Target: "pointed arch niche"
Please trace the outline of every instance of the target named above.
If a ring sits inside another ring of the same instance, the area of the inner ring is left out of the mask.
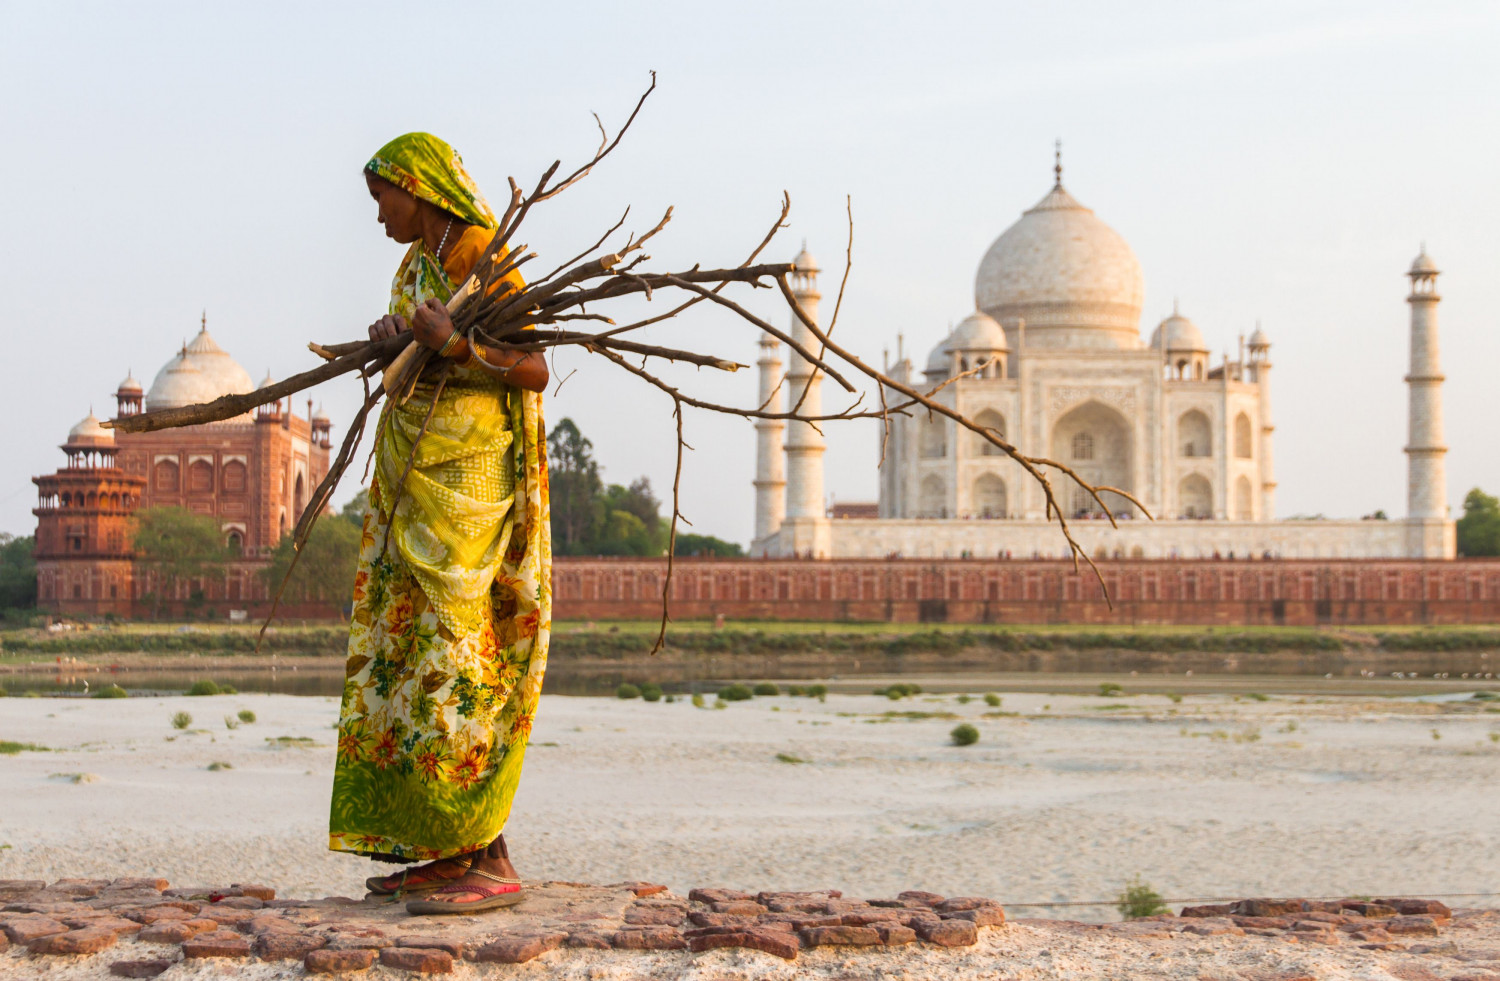
[[[1132,437],[1129,423],[1120,412],[1092,399],[1071,409],[1060,417],[1054,425],[1049,443],[1051,457],[1073,468],[1083,479],[1094,485],[1109,485],[1134,494]],[[1061,502],[1073,516],[1102,516],[1103,510],[1095,499],[1064,476],[1053,480],[1059,490]],[[1114,514],[1134,513],[1134,506],[1124,499],[1106,492],[1103,496]]]

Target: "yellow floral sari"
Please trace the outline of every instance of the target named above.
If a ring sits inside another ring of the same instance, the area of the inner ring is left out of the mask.
[[[330,848],[400,861],[446,858],[484,847],[504,829],[517,785],[546,667],[551,613],[549,506],[541,396],[494,380],[488,373],[456,368],[442,387],[424,380],[403,405],[388,403],[378,426],[375,476],[364,521],[354,600],[330,820]],[[418,241],[396,275],[389,310],[407,317],[430,295],[445,301],[481,256],[495,224],[476,192],[463,220],[479,219],[456,242],[444,266]],[[456,155],[433,154],[427,153],[462,175],[446,174],[449,205],[452,186],[473,189]],[[433,413],[404,486],[398,486],[429,407]],[[403,161],[397,140],[373,160],[391,167]],[[400,185],[412,191],[410,173]]]

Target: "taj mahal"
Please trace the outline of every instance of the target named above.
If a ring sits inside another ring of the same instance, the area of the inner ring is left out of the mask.
[[[932,349],[919,369],[899,347],[886,372],[999,433],[1027,456],[1057,459],[1094,484],[1122,488],[1142,502],[1150,518],[1118,494],[1102,494],[1118,527],[1113,527],[1096,500],[1056,470],[1050,476],[1075,537],[1091,556],[1128,558],[1453,558],[1456,532],[1447,507],[1437,317],[1437,267],[1424,248],[1411,267],[1407,515],[1397,520],[1277,520],[1271,341],[1261,328],[1215,365],[1199,328],[1177,309],[1144,340],[1140,328],[1144,290],[1141,264],[1127,242],[1064,188],[1059,160],[1052,189],[995,240],[978,264],[974,309]],[[804,421],[757,420],[755,555],[825,558],[930,557],[1061,557],[1068,552],[1055,520],[1047,520],[1042,487],[992,443],[940,416],[919,412],[894,418],[883,441],[876,505],[826,508],[823,473],[824,435]],[[807,390],[800,412],[821,413],[820,372],[768,335],[758,358],[761,403],[787,406]],[[805,247],[795,260],[794,291],[813,317],[818,308],[817,264]],[[794,317],[793,332],[809,350],[818,343]]]

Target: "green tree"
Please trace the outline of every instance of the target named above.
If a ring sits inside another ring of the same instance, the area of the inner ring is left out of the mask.
[[[345,520],[345,514],[337,518],[325,518],[315,524],[292,571],[282,600],[313,602],[334,602],[341,605],[349,600],[357,567],[361,536],[359,520]],[[273,596],[279,588],[295,555],[292,534],[282,538],[273,552],[270,563],[261,574]]]
[[[179,584],[220,574],[232,556],[216,520],[211,516],[198,514],[179,507],[152,507],[137,512],[132,547],[137,560],[157,574],[153,617],[159,617],[165,595],[175,595]]]
[[[340,517],[350,522],[357,528],[362,527],[364,513],[368,505],[369,498],[368,489],[361,489],[349,502],[344,505],[340,512]]]
[[[679,556],[701,556],[725,558],[743,556],[744,551],[741,545],[723,540],[713,536],[685,533],[679,530],[675,546],[675,554]]]
[[[6,533],[0,533],[0,610],[34,607],[36,598],[36,568],[33,553],[35,543],[33,536],[19,537]]]
[[[1477,486],[1467,494],[1464,501],[1464,515],[1456,522],[1457,548],[1460,555],[1471,557],[1500,555],[1500,499],[1484,493]]]
[[[593,536],[600,517],[598,500],[603,490],[597,462],[593,459],[591,442],[585,438],[571,419],[565,417],[552,426],[547,438],[551,512],[554,551],[563,555],[590,554],[587,544]]]

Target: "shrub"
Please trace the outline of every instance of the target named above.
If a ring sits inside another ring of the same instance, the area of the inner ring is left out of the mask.
[[[971,696],[965,693],[957,696],[956,700],[958,704],[965,705],[972,701]]]
[[[1123,692],[1123,687],[1116,683],[1106,682],[1100,684],[1098,688],[1098,695],[1101,697],[1115,697],[1120,696]]]
[[[219,685],[219,694],[230,695],[238,694],[237,688],[228,684]]]
[[[717,693],[717,698],[725,702],[750,700],[754,694],[750,688],[742,684],[735,683],[725,687]]]
[[[174,729],[185,730],[192,724],[192,716],[188,713],[184,711],[179,711],[172,716],[170,721]]]
[[[998,694],[992,693],[986,693],[983,697],[986,705],[995,708],[999,708],[1003,702],[1002,698]]]
[[[788,693],[790,696],[797,697],[805,696],[807,692],[805,687],[798,685],[794,685],[788,687]]]
[[[48,751],[46,747],[36,744],[5,740],[0,742],[0,755],[16,755],[23,751],[32,751],[41,752]]]
[[[248,709],[242,709],[237,714],[238,720],[243,723],[248,724],[252,724],[256,722],[257,718],[255,713]]]
[[[1165,697],[1166,697],[1175,704],[1180,704],[1184,698],[1180,693],[1174,692],[1168,692]]]
[[[704,708],[706,703],[702,694],[694,693],[691,698],[691,704],[697,708]]]
[[[803,764],[809,761],[792,754],[784,752],[779,752],[775,757],[778,761],[789,764]]]
[[[652,702],[656,702],[661,700],[663,696],[663,692],[659,684],[652,682],[645,682],[640,687],[641,696],[645,701]]]
[[[190,696],[213,696],[221,693],[221,688],[213,681],[208,679],[204,679],[195,682],[185,693]]]
[[[1486,691],[1476,691],[1471,696],[1471,700],[1492,701],[1500,700],[1500,693],[1484,690]]]
[[[1254,692],[1246,694],[1246,697],[1254,701],[1261,702],[1265,702],[1269,700],[1268,696],[1262,693]]]
[[[226,715],[223,720],[226,729],[231,730],[237,729],[240,723],[232,716]]]
[[[129,697],[125,689],[114,683],[102,687],[91,694],[91,697],[97,699],[104,699],[125,698]]]
[[[207,769],[214,772],[232,769],[232,765],[228,762],[224,761],[216,761],[209,764]]]
[[[827,686],[822,684],[816,684],[806,688],[806,694],[810,697],[815,697],[821,702],[825,702],[828,691]]]
[[[674,695],[670,694],[666,694],[664,698],[664,702],[670,704],[675,703],[676,699]]]
[[[642,694],[642,689],[633,684],[627,683],[622,683],[616,689],[615,693],[618,698],[624,700],[639,698]]]
[[[950,732],[950,738],[954,746],[967,746],[976,743],[980,737],[979,729],[970,724],[965,723],[957,726]]]
[[[756,696],[777,696],[781,693],[778,685],[768,682],[762,682],[755,685],[752,692]]]
[[[1148,884],[1135,877],[1126,886],[1119,896],[1117,904],[1118,909],[1124,919],[1132,919],[1153,916],[1169,912],[1162,896]]]

